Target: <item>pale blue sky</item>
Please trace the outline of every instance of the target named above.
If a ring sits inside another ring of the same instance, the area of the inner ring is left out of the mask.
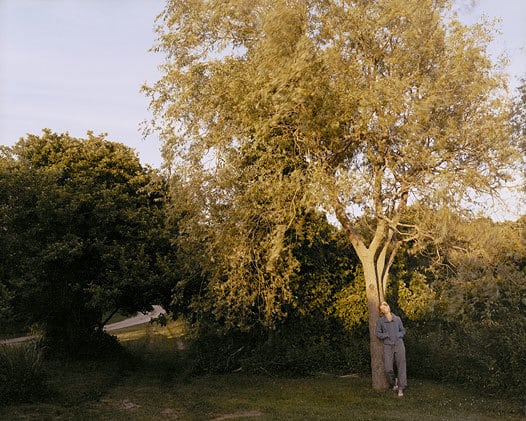
[[[107,132],[109,139],[125,143],[137,150],[143,164],[159,166],[161,161],[158,143],[154,137],[143,141],[139,126],[140,122],[149,118],[148,100],[139,90],[144,82],[153,83],[158,76],[157,67],[162,57],[147,51],[154,44],[155,36],[153,29],[155,16],[162,10],[164,0],[0,0],[0,144],[12,145],[27,133],[40,134],[44,126],[58,132],[68,131],[72,136],[85,137],[88,129],[98,133]]]
[[[0,144],[11,145],[27,133],[40,134],[43,127],[47,127],[57,132],[68,132],[75,137],[85,137],[87,129],[96,133],[107,132],[110,140],[126,143],[137,151],[143,163],[157,167],[161,163],[159,143],[155,137],[143,140],[139,126],[141,121],[150,118],[147,99],[139,90],[144,82],[153,83],[158,77],[157,67],[163,58],[148,51],[156,39],[153,30],[155,16],[163,9],[164,0],[0,0]],[[517,75],[526,75],[526,0],[458,0],[462,19],[469,23],[478,19],[482,13],[502,19],[503,36],[492,45],[495,54],[507,48],[511,61],[509,69],[513,76],[512,85],[517,87]]]

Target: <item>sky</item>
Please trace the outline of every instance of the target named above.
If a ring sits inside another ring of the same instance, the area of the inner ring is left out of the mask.
[[[143,165],[161,166],[160,142],[154,134],[144,140],[141,129],[141,122],[151,119],[147,98],[139,89],[144,83],[153,84],[160,76],[158,68],[162,61],[162,56],[149,51],[155,42],[154,21],[164,6],[164,0],[0,0],[0,144],[11,146],[28,133],[40,135],[44,127],[59,133],[67,132],[74,137],[86,137],[87,130],[92,130],[95,134],[106,133],[109,140],[121,142],[135,149]],[[526,76],[526,0],[457,0],[456,8],[462,21],[473,24],[483,16],[501,19],[499,24],[502,34],[491,44],[491,52],[496,58],[506,51],[510,61],[508,69],[511,86],[517,88],[520,78]]]
[[[40,135],[44,127],[59,133],[68,132],[75,137],[85,137],[89,129],[96,134],[107,133],[109,140],[125,143],[136,150],[143,164],[159,167],[161,163],[160,144],[156,136],[143,140],[141,122],[150,118],[147,99],[139,88],[145,83],[153,84],[159,77],[158,67],[163,57],[148,51],[155,43],[154,19],[163,9],[164,0],[0,0],[0,144],[12,145],[28,133]]]

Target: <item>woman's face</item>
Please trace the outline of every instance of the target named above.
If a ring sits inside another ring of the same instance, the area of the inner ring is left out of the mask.
[[[385,302],[383,302],[380,306],[380,310],[382,314],[388,314],[390,312],[390,308],[388,304]]]

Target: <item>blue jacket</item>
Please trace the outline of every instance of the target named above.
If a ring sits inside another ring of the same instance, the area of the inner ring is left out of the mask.
[[[393,319],[389,322],[385,315],[380,318],[377,323],[376,328],[376,335],[379,339],[383,340],[385,345],[393,345],[402,340],[405,334],[405,330],[402,323],[401,318],[393,314],[392,313]]]

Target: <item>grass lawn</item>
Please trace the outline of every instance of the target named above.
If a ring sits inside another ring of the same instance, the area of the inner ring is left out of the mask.
[[[89,362],[49,363],[50,390],[54,392],[45,402],[0,407],[0,419],[51,420],[223,420],[231,419],[244,420],[467,420],[479,421],[502,420],[526,420],[520,414],[520,403],[494,397],[483,397],[459,387],[412,379],[405,397],[399,400],[392,392],[379,393],[371,390],[369,377],[351,375],[343,377],[322,374],[305,378],[289,378],[237,373],[209,376],[190,376],[179,338],[182,328],[173,323],[164,328],[148,325],[116,333],[135,358],[128,362]]]

